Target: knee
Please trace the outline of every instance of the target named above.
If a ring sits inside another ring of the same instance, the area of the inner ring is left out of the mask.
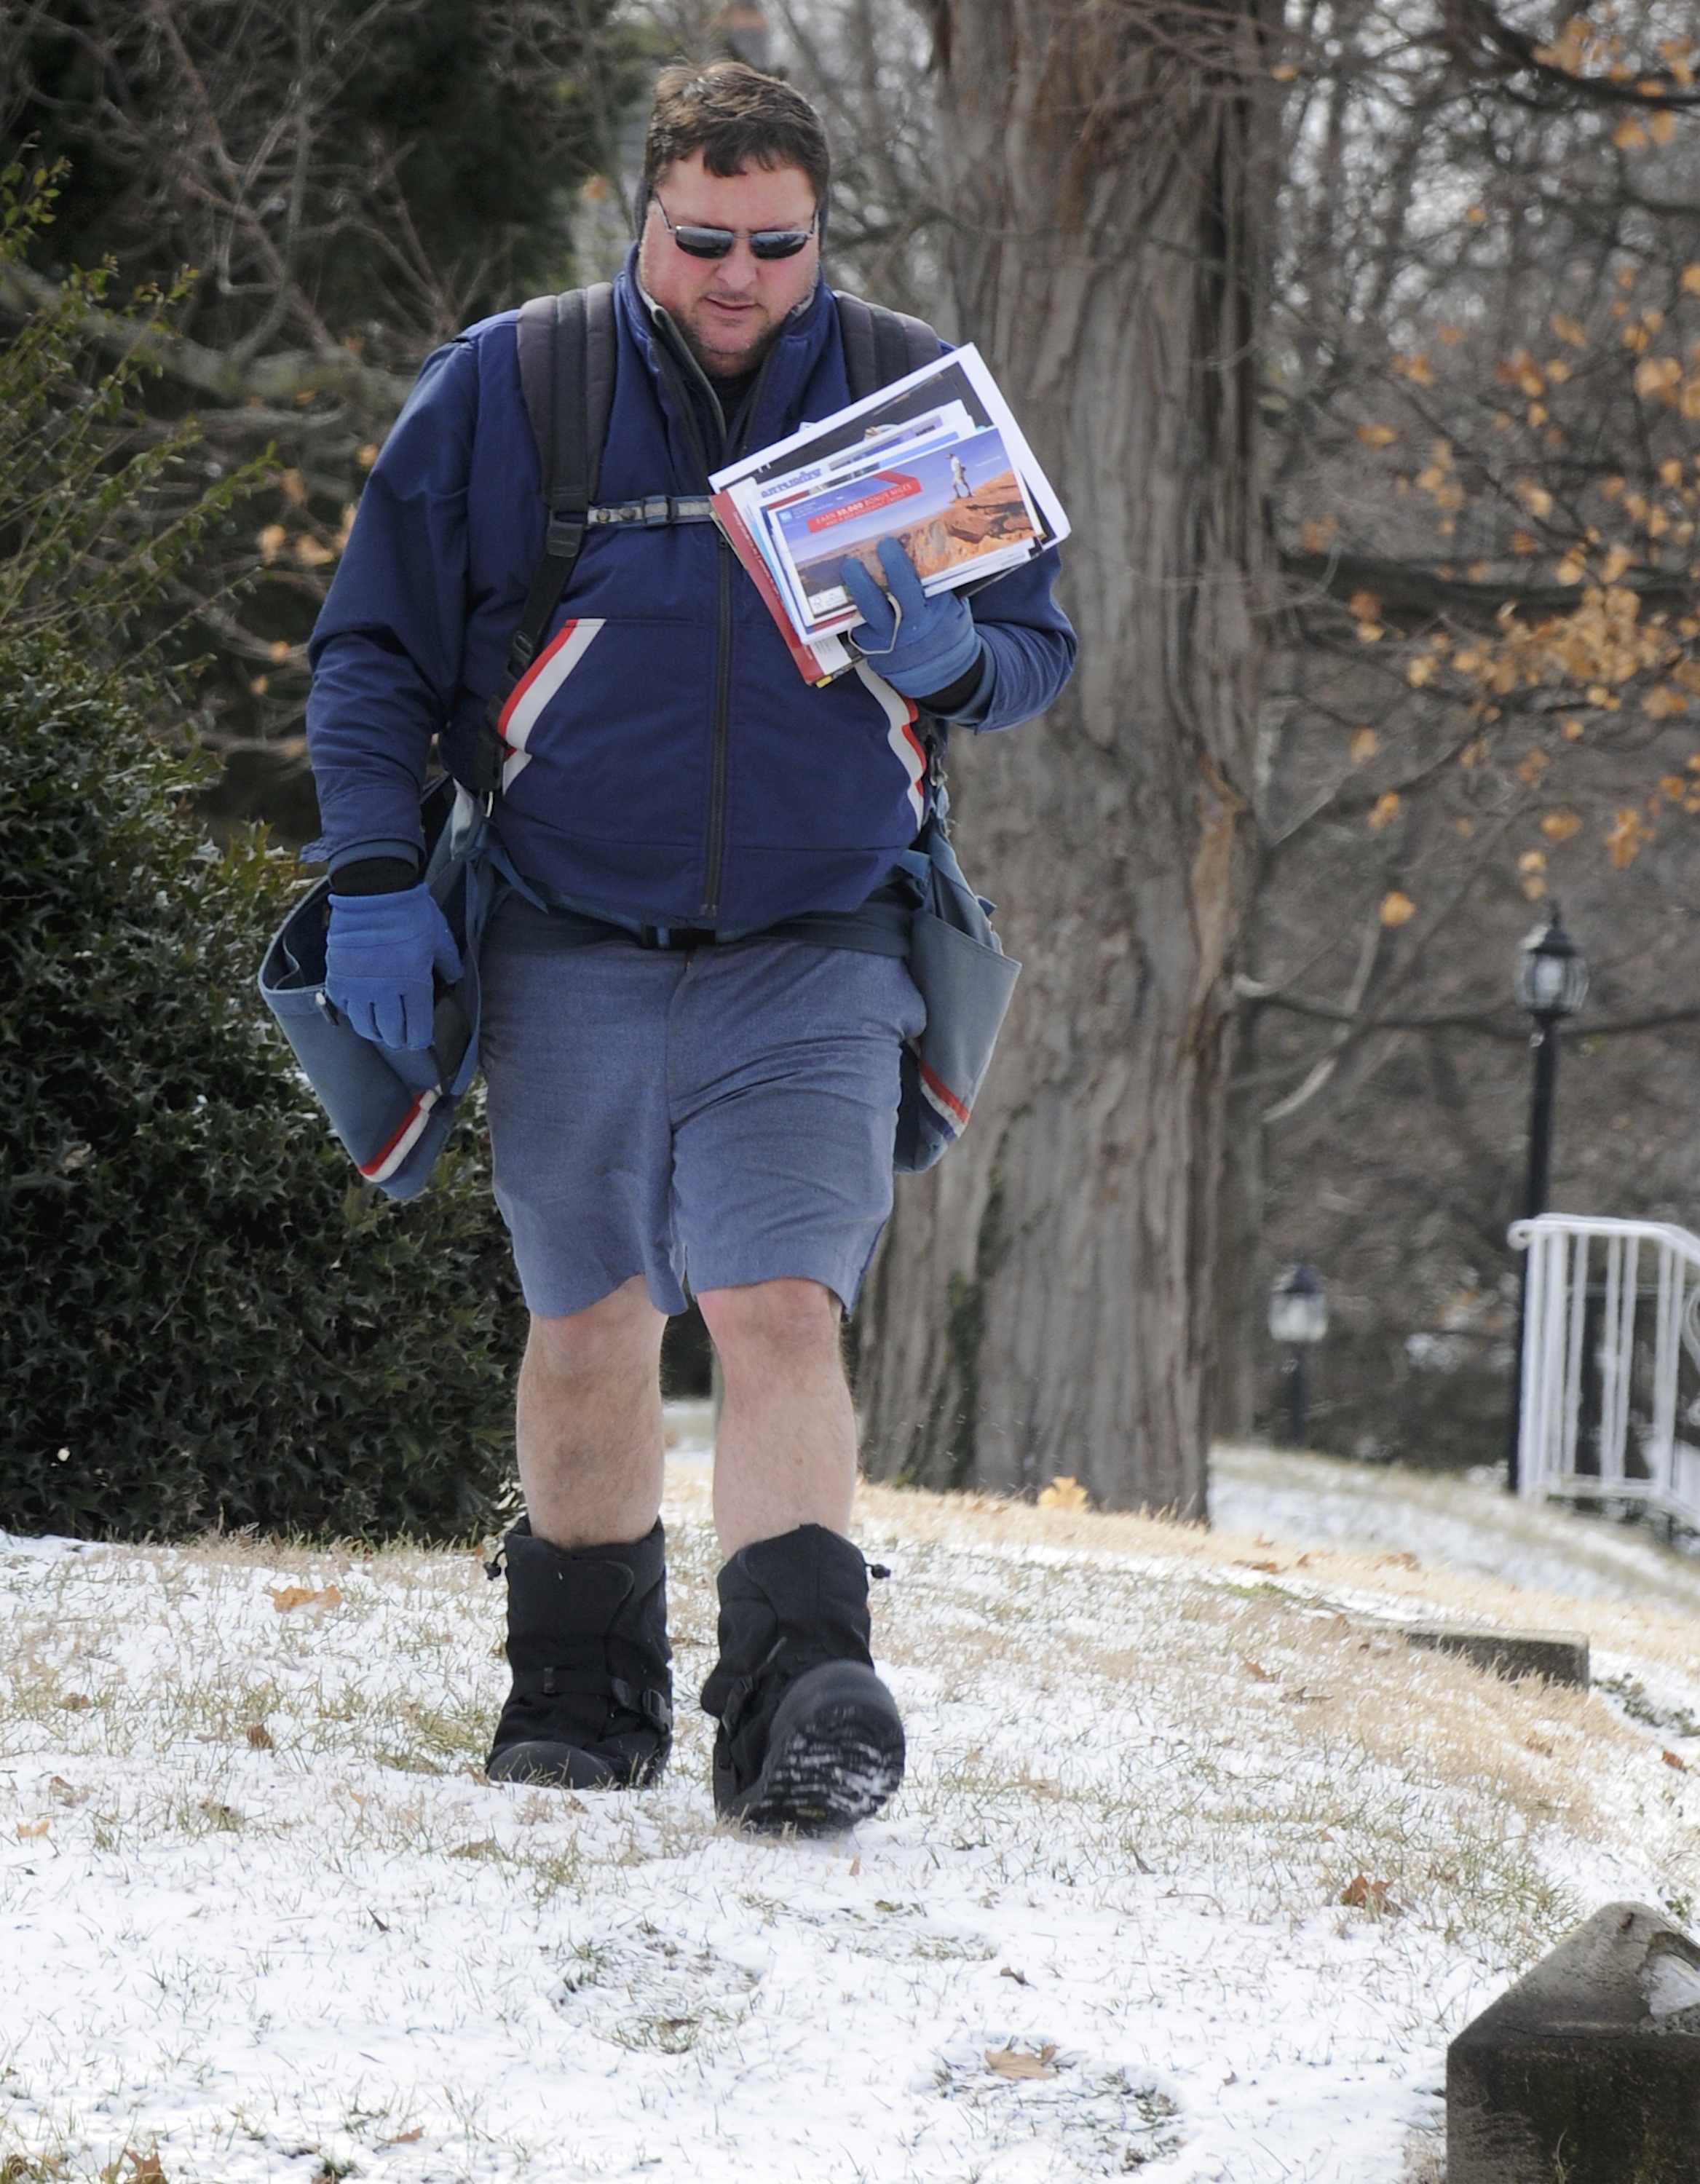
[[[741,1359],[783,1355],[794,1357],[816,1352],[838,1357],[843,1312],[837,1296],[821,1283],[801,1278],[783,1278],[753,1284],[706,1292],[698,1299],[704,1319],[728,1371],[735,1371]]]
[[[609,1375],[623,1376],[655,1365],[666,1318],[650,1302],[644,1283],[638,1277],[582,1312],[557,1318],[532,1317],[527,1357],[555,1379],[591,1383]]]

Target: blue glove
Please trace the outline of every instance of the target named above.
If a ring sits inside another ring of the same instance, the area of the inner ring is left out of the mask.
[[[345,896],[331,894],[325,994],[361,1037],[388,1048],[422,1050],[431,1045],[434,1011],[433,969],[452,983],[461,977],[461,961],[443,911],[423,883],[398,892]]]
[[[877,549],[889,584],[889,597],[860,560],[847,558],[841,563],[840,577],[864,617],[863,625],[850,632],[850,642],[880,676],[903,695],[918,700],[944,692],[974,668],[983,652],[983,642],[964,599],[950,591],[928,597],[909,554],[896,538],[881,538]]]

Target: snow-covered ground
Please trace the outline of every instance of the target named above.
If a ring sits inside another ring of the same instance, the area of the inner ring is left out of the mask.
[[[682,1734],[666,1783],[638,1797],[583,1799],[486,1785],[478,1767],[500,1691],[499,1596],[471,1553],[350,1556],[233,1543],[162,1552],[0,1540],[0,1777],[13,1808],[0,1822],[0,2176],[114,2180],[662,2178],[1000,2184],[1150,2172],[1166,2184],[1380,2184],[1436,2176],[1444,2043],[1578,1916],[1621,1894],[1691,1910],[1700,1896],[1700,1630],[1692,1567],[1654,1547],[1462,1485],[1230,1451],[1217,1473],[1219,1529],[869,1490],[858,1536],[893,1576],[876,1587],[877,1650],[909,1721],[911,1774],[889,1813],[839,1843],[772,1843],[717,1829],[706,1790],[707,1724],[689,1702],[710,1661],[715,1563],[698,1418],[681,1412],[668,1499]],[[1436,1614],[1587,1630],[1604,1692],[1510,1685],[1400,1641],[1391,1621]]]
[[[1515,1500],[1506,1494],[1499,1474],[1432,1474],[1251,1447],[1229,1446],[1213,1451],[1210,1513],[1218,1527],[1240,1532],[1270,1531],[1301,1546],[1345,1544],[1402,1548],[1415,1546],[1455,1572],[1485,1574],[1575,1598],[1622,1600],[1700,1615],[1700,1561],[1663,1547],[1641,1526],[1574,1517],[1563,1505]]]

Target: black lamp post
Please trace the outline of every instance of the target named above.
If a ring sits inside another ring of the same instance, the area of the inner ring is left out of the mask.
[[[1307,1350],[1324,1338],[1329,1324],[1326,1295],[1319,1278],[1308,1264],[1301,1262],[1286,1270],[1274,1283],[1270,1295],[1268,1324],[1272,1338],[1291,1351],[1286,1367],[1290,1442],[1295,1448],[1305,1446],[1308,1396],[1307,1361]]]
[[[1546,925],[1535,928],[1523,943],[1513,978],[1516,1001],[1535,1020],[1530,1039],[1534,1061],[1526,1177],[1521,1218],[1532,1219],[1546,1210],[1550,1173],[1553,1104],[1558,1053],[1558,1023],[1579,1011],[1587,996],[1587,965],[1562,926],[1556,902]],[[1518,1490],[1521,1417],[1524,1317],[1528,1281],[1528,1253],[1524,1251],[1520,1268],[1513,1390],[1507,1453],[1508,1487],[1513,1493]]]

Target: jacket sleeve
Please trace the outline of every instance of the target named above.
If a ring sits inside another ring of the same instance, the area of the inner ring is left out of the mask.
[[[1069,680],[1078,649],[1076,633],[1054,598],[1054,586],[1062,563],[1054,546],[974,593],[968,603],[985,645],[989,672],[966,710],[954,716],[958,724],[983,731],[1005,728],[1031,718],[1052,703]]]
[[[322,838],[303,854],[328,859],[333,870],[356,856],[422,848],[418,804],[432,738],[447,720],[458,686],[467,610],[467,491],[477,405],[477,358],[469,343],[453,343],[430,357],[367,482],[348,544],[309,643],[314,676],[306,727],[323,825]]]

